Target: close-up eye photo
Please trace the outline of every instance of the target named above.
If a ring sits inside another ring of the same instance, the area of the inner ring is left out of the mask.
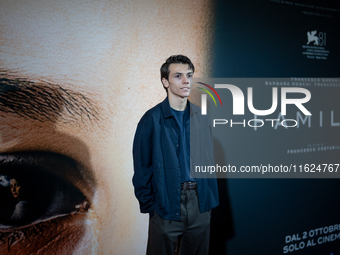
[[[84,217],[90,208],[95,185],[95,181],[81,165],[70,158],[56,153],[33,151],[16,153],[0,154],[0,190],[1,194],[0,209],[0,247],[6,247],[8,252],[12,253],[20,251],[20,248],[26,246],[26,252],[36,252],[41,249],[56,238],[57,235],[61,237],[67,233],[71,233],[81,240],[86,222],[86,217]],[[32,245],[31,241],[36,238],[40,238],[39,244]]]

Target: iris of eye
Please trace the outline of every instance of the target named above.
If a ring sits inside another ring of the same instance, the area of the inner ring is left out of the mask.
[[[35,155],[41,157],[41,153],[24,153],[20,155],[20,159],[28,156],[29,160],[18,160],[11,155],[11,160],[8,160],[8,155],[0,154],[0,177],[8,181],[6,186],[0,183],[0,216],[0,223],[3,227],[8,226],[20,226],[39,221],[60,215],[67,214],[74,212],[86,212],[89,207],[89,201],[80,190],[75,187],[72,183],[48,170],[49,166],[44,161],[44,167],[37,163],[40,160],[34,161]],[[58,154],[52,154],[51,165],[55,162],[55,157],[59,157]],[[68,164],[69,160],[58,162]],[[51,155],[43,153],[43,156],[51,157]],[[70,168],[70,165],[65,165],[64,168]],[[62,159],[65,156],[60,155]],[[75,166],[73,163],[71,167]]]

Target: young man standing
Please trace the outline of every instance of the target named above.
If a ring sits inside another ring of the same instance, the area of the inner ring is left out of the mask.
[[[136,196],[139,201],[141,212],[150,214],[147,254],[160,255],[164,254],[175,255],[175,249],[179,246],[179,254],[208,254],[209,246],[211,208],[218,206],[218,193],[216,179],[195,178],[194,173],[190,174],[190,170],[193,165],[213,164],[213,153],[212,138],[208,122],[205,117],[200,115],[200,109],[190,103],[188,99],[190,92],[194,70],[194,66],[188,57],[181,55],[175,55],[169,57],[161,68],[161,81],[167,93],[167,97],[164,101],[145,113],[138,125],[133,144],[134,174],[133,181]],[[195,153],[190,153],[191,138],[195,140]],[[208,137],[203,144],[196,142],[200,137]],[[209,132],[203,135],[199,134],[198,130],[205,130]],[[200,117],[194,120],[195,115]]]

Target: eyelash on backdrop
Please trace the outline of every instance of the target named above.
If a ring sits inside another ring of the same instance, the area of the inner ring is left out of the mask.
[[[36,231],[39,233],[42,227],[47,227],[54,222],[58,221],[58,218],[70,214],[87,212],[90,206],[91,193],[94,189],[95,183],[93,177],[74,160],[61,154],[46,152],[19,152],[21,153],[0,154],[0,197],[2,198],[0,202],[0,245],[3,245],[4,240],[8,241],[8,247],[17,242],[28,232],[31,234]],[[14,198],[10,190],[9,183],[10,179],[16,179],[20,187],[19,195],[20,200]],[[11,215],[14,211],[17,205],[20,201],[25,209],[21,217],[14,219]],[[83,193],[84,189],[88,193],[86,197]]]

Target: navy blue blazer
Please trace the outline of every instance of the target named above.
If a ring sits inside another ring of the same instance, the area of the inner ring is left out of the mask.
[[[179,143],[180,131],[172,112],[169,104],[168,97],[164,101],[146,112],[138,124],[134,139],[133,148],[134,173],[133,182],[136,197],[140,205],[140,209],[142,213],[149,213],[151,218],[155,211],[164,219],[180,221],[181,174],[179,160]],[[190,116],[185,124],[188,138],[191,133],[190,140],[191,153],[190,162],[191,169],[195,169],[195,166],[214,165],[213,142],[210,123],[206,116],[200,115],[200,108],[192,104],[188,101]],[[196,178],[200,213],[210,210],[219,204],[217,182],[215,178]]]

